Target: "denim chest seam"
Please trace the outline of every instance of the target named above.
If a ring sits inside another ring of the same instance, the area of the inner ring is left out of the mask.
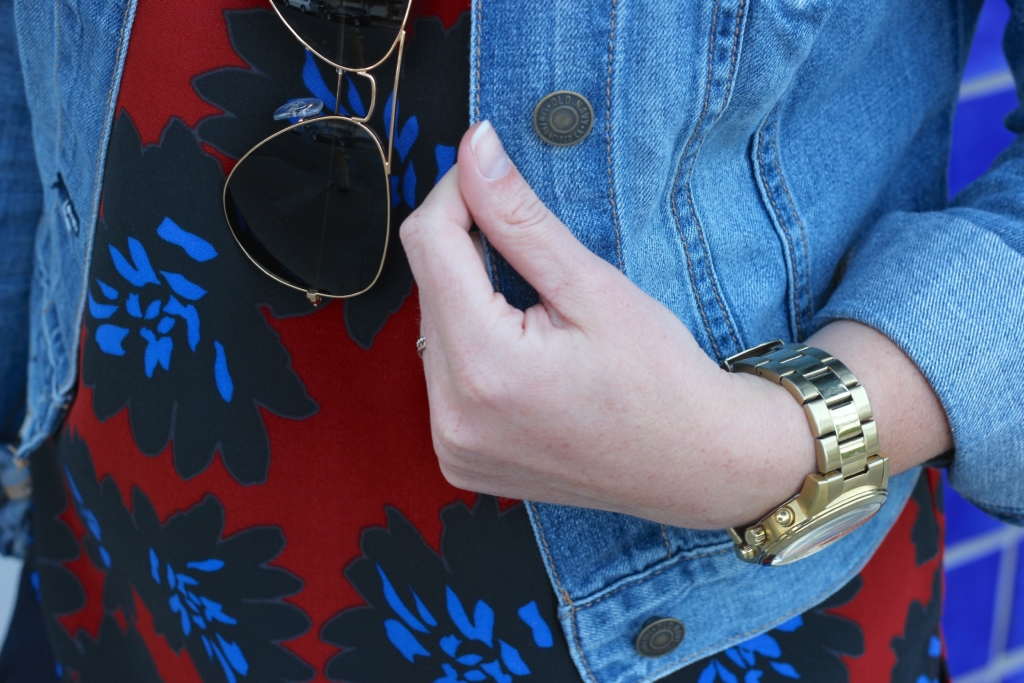
[[[620,226],[614,188],[613,172],[611,114],[612,98],[612,81],[614,65],[614,56],[616,21],[617,0],[611,0],[611,10],[607,75],[606,82],[606,141],[607,171],[609,198],[615,236],[619,272],[625,273]]]
[[[592,683],[597,683],[596,679],[587,660],[579,639],[578,626],[576,618],[576,607],[570,594],[564,588],[558,575],[557,569],[547,539],[543,525],[532,502],[526,501],[532,513],[531,517],[537,534],[540,538],[542,547],[546,557],[551,576],[557,586],[561,598],[566,604],[570,611],[570,622],[572,626],[573,638],[577,651],[585,669]]]
[[[708,314],[708,309],[713,303],[717,308],[735,350],[743,349],[730,314],[721,293],[717,278],[712,267],[710,251],[692,194],[692,176],[700,150],[707,136],[720,118],[730,98],[735,77],[745,9],[745,0],[740,0],[736,11],[729,70],[724,86],[722,103],[711,122],[705,125],[710,106],[715,66],[715,48],[719,18],[720,0],[715,0],[712,17],[708,54],[708,67],[702,111],[694,128],[682,151],[672,187],[670,198],[671,209],[686,260],[692,293],[697,304],[704,327],[716,357],[720,361],[730,354],[722,352],[716,333]],[[703,258],[704,274],[715,301],[705,303],[698,287],[694,259],[688,237],[681,218],[676,195],[680,188],[685,194],[691,220],[696,231],[696,241]],[[684,165],[689,164],[684,178]]]
[[[781,102],[767,116],[755,135],[755,146],[754,160],[763,195],[770,207],[771,218],[785,241],[784,247],[788,255],[787,277],[789,281],[792,333],[799,342],[806,338],[805,330],[809,327],[812,316],[813,302],[810,287],[810,267],[805,227],[796,210],[795,203],[783,176],[777,143]],[[795,222],[801,232],[801,240],[799,244],[793,239],[789,221]],[[805,308],[801,301],[801,289],[806,293],[807,304]],[[784,197],[789,209],[789,217],[782,203]],[[766,130],[770,128],[770,132],[766,141]],[[766,160],[766,151],[771,158]],[[773,172],[769,177],[769,168]]]

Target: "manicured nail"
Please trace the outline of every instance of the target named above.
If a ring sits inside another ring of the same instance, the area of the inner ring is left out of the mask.
[[[488,180],[497,180],[505,176],[511,168],[511,162],[506,154],[500,141],[489,121],[483,121],[474,133],[471,139],[471,148],[476,159],[481,173]]]

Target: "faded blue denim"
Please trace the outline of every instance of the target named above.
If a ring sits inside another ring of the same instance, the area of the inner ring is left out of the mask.
[[[923,370],[949,414],[956,446],[949,479],[969,499],[1003,519],[1024,524],[1024,366],[1018,360],[1024,341],[1024,149],[1018,140],[986,175],[947,206],[945,177],[952,114],[978,8],[968,0],[771,0],[548,0],[524,6],[521,0],[474,0],[469,103],[473,120],[489,119],[538,194],[584,243],[676,313],[711,357],[719,359],[767,338],[802,339],[833,319],[854,319],[875,327],[894,339]],[[783,568],[753,568],[734,559],[725,533],[671,528],[616,514],[539,504],[528,508],[559,602],[562,623],[583,681],[598,683],[648,682],[773,627],[821,601],[860,570],[898,516],[919,474],[915,471],[893,478],[889,504],[865,527],[811,559]],[[44,192],[35,245],[29,332],[6,317],[24,298],[4,306],[0,358],[13,358],[29,339],[28,412],[20,433],[19,455],[26,455],[57,428],[71,395],[106,145],[134,12],[134,0],[17,0],[17,31],[39,176],[26,169],[24,135],[4,129],[0,166],[18,187],[41,183]],[[532,110],[545,93],[563,89],[579,91],[593,104],[597,120],[591,136],[573,148],[548,147],[532,132]],[[641,624],[651,616],[677,616],[688,628],[683,645],[661,658],[643,659],[632,646]],[[24,243],[25,220],[5,217],[34,215],[39,200],[4,191],[3,255]],[[489,255],[494,284],[514,302],[528,304],[534,295],[496,254]],[[1014,0],[1006,52],[1018,76],[1024,73],[1024,0]],[[4,108],[21,96],[19,84],[3,78]],[[0,422],[8,422],[20,407],[5,394]],[[2,287],[26,287],[25,278],[5,269]],[[3,391],[19,395],[17,372],[5,373]],[[1008,119],[1015,133],[1024,130],[1024,114]],[[3,74],[16,72],[7,50]]]

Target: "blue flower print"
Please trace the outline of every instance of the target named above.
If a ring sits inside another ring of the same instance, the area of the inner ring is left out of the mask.
[[[128,257],[112,243],[108,247],[115,268],[126,284],[140,290],[128,292],[124,299],[125,312],[137,325],[136,331],[146,342],[143,362],[146,377],[151,379],[158,366],[165,371],[170,371],[175,342],[170,334],[181,320],[182,339],[192,352],[196,351],[201,339],[200,314],[194,304],[207,295],[207,290],[180,273],[163,270],[155,272],[146,248],[137,238],[127,237]],[[185,230],[169,217],[165,217],[155,231],[157,237],[180,248],[185,257],[204,264],[217,257],[216,249],[204,239]],[[109,320],[118,311],[121,294],[118,289],[96,278],[100,301],[90,291],[88,298],[90,316],[98,320]],[[96,342],[104,353],[117,356],[125,355],[124,340],[132,332],[131,328],[104,322],[96,328]],[[218,340],[213,342],[217,352],[217,362],[211,370],[216,378],[218,388],[232,384],[223,346]],[[143,308],[143,297],[153,297],[153,288],[166,288],[170,290],[157,293],[155,298],[147,298]],[[220,399],[230,402],[232,393],[220,390]]]
[[[329,679],[367,683],[519,683],[578,680],[557,617],[557,606],[522,504],[500,514],[495,498],[481,495],[472,511],[459,502],[440,513],[445,526],[442,544],[443,558],[438,556],[398,511],[388,510],[389,529],[368,529],[362,536],[364,555],[346,570],[346,575],[371,606],[344,611],[328,622],[321,635],[344,650],[327,664]]]
[[[433,683],[467,683],[492,679],[500,683],[512,683],[513,675],[525,676],[531,673],[518,649],[502,640],[494,638],[495,613],[492,607],[481,599],[474,604],[472,619],[452,587],[445,586],[447,615],[462,638],[452,632],[439,637],[438,622],[415,592],[410,591],[415,604],[416,615],[401,599],[382,568],[376,565],[386,601],[399,619],[385,619],[384,625],[389,641],[407,661],[414,662],[417,656],[429,658],[436,654],[444,661],[439,662],[444,675]],[[532,628],[534,645],[545,648],[552,647],[553,641],[550,629],[539,614],[536,602],[532,601],[518,610],[519,617]],[[433,654],[424,644],[439,646]]]
[[[800,680],[801,676],[793,665],[780,660],[782,650],[777,640],[769,634],[762,634],[731,648],[727,648],[724,654],[733,665],[740,671],[742,679],[735,674],[719,659],[712,659],[700,674],[697,683],[714,683],[718,681],[725,683],[760,683],[765,671],[765,664],[776,673],[785,679]],[[776,627],[775,632],[791,633],[803,627],[803,618],[799,615]]]
[[[92,408],[101,421],[126,408],[138,451],[148,456],[160,455],[170,444],[177,473],[187,479],[203,471],[217,454],[238,483],[251,484],[265,481],[271,456],[262,410],[293,419],[308,417],[316,410],[268,318],[309,313],[312,309],[301,295],[286,289],[261,274],[242,253],[225,224],[221,198],[224,176],[221,166],[202,150],[194,134],[178,120],[170,122],[159,144],[143,148],[129,114],[121,112],[112,132],[103,195],[103,215],[97,227],[95,252],[89,282],[82,364],[82,381],[92,389]]]
[[[168,600],[169,609],[180,617],[183,635],[189,636],[194,628],[201,632],[200,637],[208,657],[219,664],[228,683],[236,683],[238,675],[245,677],[249,669],[248,661],[237,643],[226,639],[217,631],[217,624],[236,625],[237,620],[224,612],[223,606],[218,602],[200,594],[200,581],[182,571],[176,572],[170,563],[162,563],[154,549],[150,548],[148,552],[151,576],[154,582],[159,585],[165,580],[168,588],[172,591]],[[205,560],[188,562],[185,567],[195,575],[222,571],[225,565],[224,561],[214,558]]]

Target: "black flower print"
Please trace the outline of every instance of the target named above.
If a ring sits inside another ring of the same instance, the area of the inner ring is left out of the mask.
[[[57,449],[63,459],[57,463],[52,452],[36,454],[40,476],[47,476],[45,490],[60,493],[66,484],[75,512],[88,532],[83,540],[92,564],[105,575],[103,606],[108,615],[121,611],[128,620],[128,633],[115,624],[116,634],[104,624],[98,641],[86,642],[81,634],[67,634],[55,621],[50,624],[61,666],[76,670],[86,680],[82,666],[96,666],[93,655],[107,648],[145,647],[134,632],[136,594],[151,614],[155,630],[176,653],[186,648],[202,680],[212,683],[302,681],[312,678],[314,670],[278,643],[306,633],[311,622],[300,609],[281,600],[300,591],[302,581],[284,569],[268,566],[284,547],[284,537],[277,527],[252,527],[224,539],[224,509],[212,494],[187,510],[172,515],[162,524],[146,493],[135,487],[130,512],[111,477],[98,482],[86,444],[64,431]],[[78,590],[65,590],[60,610],[51,608],[44,598],[44,610],[49,614],[73,612],[84,602],[79,581],[56,561],[47,557],[46,568],[66,573]],[[149,654],[125,655],[114,658],[138,662],[138,671],[144,671]],[[150,680],[133,676],[100,676],[89,680]],[[62,510],[61,501],[44,499],[44,511]],[[63,549],[58,558],[71,558],[71,546]],[[49,514],[47,524],[61,523]],[[49,586],[54,577],[46,577],[43,584]],[[55,539],[67,535],[49,533]]]
[[[898,659],[892,674],[892,683],[936,683],[949,679],[944,669],[946,663],[942,657],[942,644],[939,633],[942,608],[942,565],[935,569],[931,599],[926,607],[915,600],[908,610],[903,636],[892,639],[892,647]],[[922,476],[920,481],[926,481],[926,477]]]
[[[265,305],[277,316],[310,311],[302,295],[277,286],[259,273],[238,250],[224,221],[220,200],[223,175],[218,163],[202,151],[193,134],[177,119],[168,126],[159,145],[143,150],[131,119],[123,112],[116,122],[109,149],[102,218],[97,231],[86,318],[89,335],[83,354],[83,380],[94,389],[93,404],[98,418],[106,419],[127,405],[133,434],[141,452],[156,456],[172,441],[176,470],[186,479],[204,470],[218,449],[228,470],[243,485],[264,481],[269,463],[269,447],[260,411],[261,407],[286,417],[305,418],[317,409],[290,366],[290,358],[260,310]]]
[[[327,674],[331,679],[359,683],[444,683],[558,681],[578,681],[556,614],[556,603],[523,505],[501,514],[495,498],[481,496],[473,510],[458,502],[442,512],[444,527],[441,558],[429,547],[413,526],[395,509],[388,510],[389,528],[365,530],[362,539],[363,556],[346,569],[346,576],[369,604],[364,607],[341,612],[323,628],[323,639],[345,649],[328,663]]]
[[[842,617],[829,614],[825,610],[846,604],[856,596],[862,585],[859,575],[823,603],[811,610],[793,618],[771,630],[688,667],[664,679],[664,683],[782,683],[798,680],[808,683],[841,683],[849,680],[848,671],[838,655],[860,656],[864,650],[864,637],[858,625]]]

